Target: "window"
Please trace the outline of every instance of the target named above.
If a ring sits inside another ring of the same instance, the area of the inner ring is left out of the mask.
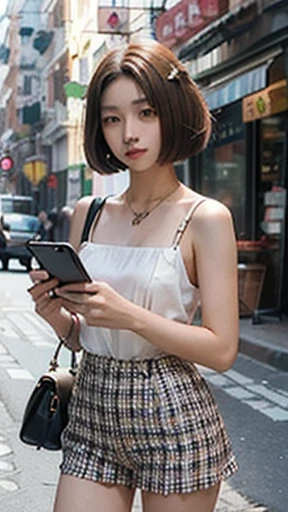
[[[31,95],[32,93],[32,76],[26,76],[28,75],[24,76],[23,93],[23,95]]]

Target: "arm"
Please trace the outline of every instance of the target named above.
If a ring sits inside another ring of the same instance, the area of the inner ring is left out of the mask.
[[[145,310],[138,311],[133,330],[150,341],[161,349],[197,363],[210,367],[219,371],[224,371],[232,365],[237,355],[238,341],[238,299],[237,276],[237,257],[233,226],[231,216],[227,208],[215,201],[207,201],[196,211],[193,220],[194,252],[201,298],[202,314],[202,326],[188,326],[161,319],[155,315],[149,316]]]
[[[87,291],[94,294],[84,299],[83,304],[73,304],[66,300],[62,301],[66,308],[83,314],[88,325],[130,330],[140,335],[165,352],[174,354],[178,356],[223,372],[230,367],[235,359],[237,353],[238,339],[238,320],[236,247],[231,217],[227,208],[214,200],[204,202],[197,210],[193,218],[193,237],[198,279],[201,294],[202,310],[202,327],[187,325],[164,318],[130,302],[119,295],[109,286],[105,283],[95,282],[86,284],[68,285],[61,290],[72,291]]]
[[[35,310],[41,317],[49,323],[59,337],[66,339],[68,335],[67,345],[76,350],[80,350],[79,337],[79,324],[71,316],[70,312],[66,310],[63,306],[61,299],[57,298],[50,298],[49,293],[59,284],[57,280],[53,279],[47,280],[49,276],[44,270],[36,270],[29,273],[31,278],[36,284],[28,290],[30,293],[35,303]],[[75,207],[71,223],[69,242],[78,250],[80,243],[80,239],[88,209],[91,202],[92,198],[87,196],[79,201]]]

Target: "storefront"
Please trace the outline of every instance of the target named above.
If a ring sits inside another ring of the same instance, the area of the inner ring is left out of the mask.
[[[250,275],[252,291],[247,289],[245,302],[249,309],[242,307],[242,314],[258,308],[264,314],[274,314],[278,316],[283,312],[287,312],[287,279],[284,270],[286,258],[286,244],[285,235],[287,228],[286,215],[288,115],[287,82],[283,78],[264,89],[213,112],[215,127],[208,147],[201,157],[201,162],[199,166],[197,187],[202,193],[215,198],[227,205],[232,213],[238,244],[241,278],[245,279],[243,267],[254,273]],[[274,66],[279,66],[279,62],[284,62],[283,55],[275,61]],[[273,68],[269,74],[273,77]],[[282,73],[286,72],[283,65]]]
[[[209,145],[201,158],[198,186],[200,191],[219,200],[228,206],[232,213],[237,237],[239,268],[239,281],[247,288],[243,292],[243,306],[241,310],[243,315],[257,309],[259,314],[280,317],[283,312],[287,312],[287,277],[284,270],[287,263],[287,242],[286,238],[287,224],[286,192],[287,188],[287,156],[288,120],[287,81],[283,78],[254,94],[221,108],[215,115],[215,128]],[[242,283],[246,278],[250,281],[249,285]],[[255,108],[252,114],[252,102]],[[281,55],[280,60],[284,61]]]
[[[288,3],[275,0],[264,0],[262,13],[258,13],[256,2],[245,3],[237,0],[238,10],[230,9],[226,15],[215,22],[187,45],[176,49],[179,56],[186,64],[191,74],[202,89],[211,110],[213,122],[213,133],[207,149],[200,155],[189,162],[190,173],[188,183],[204,194],[216,198],[226,204],[231,210],[237,235],[239,270],[239,284],[242,315],[254,313],[254,321],[270,316],[279,319],[283,313],[288,313],[288,297],[287,254],[287,208],[286,204],[287,176],[288,107],[287,96],[288,56]]]
[[[243,120],[247,124],[252,136],[251,143],[255,150],[255,165],[250,165],[250,174],[253,178],[255,191],[254,202],[255,217],[254,222],[254,228],[251,234],[253,238],[257,243],[252,250],[239,243],[240,255],[243,261],[251,260],[265,267],[265,276],[261,298],[260,308],[265,313],[279,314],[288,312],[287,303],[287,276],[285,270],[287,266],[287,208],[286,204],[287,186],[287,164],[288,112],[287,83],[285,78],[284,55],[276,60],[269,72],[270,85],[265,89],[249,97],[244,98],[242,102],[243,110]],[[281,78],[273,82],[275,76]],[[278,67],[278,73],[274,73]]]

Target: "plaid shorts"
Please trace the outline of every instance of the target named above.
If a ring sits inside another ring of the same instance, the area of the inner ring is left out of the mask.
[[[69,408],[69,423],[62,435],[63,458],[61,469],[61,473],[104,483],[122,485],[164,495],[175,493],[189,493],[212,486],[218,482],[227,478],[237,470],[237,465],[231,449],[222,419],[207,384],[193,364],[173,356],[169,356],[148,360],[118,360],[84,352]]]

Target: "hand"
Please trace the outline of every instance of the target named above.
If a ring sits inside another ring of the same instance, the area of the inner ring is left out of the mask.
[[[120,329],[131,330],[133,322],[133,312],[134,304],[124,298],[105,282],[95,282],[89,283],[75,283],[59,287],[55,291],[58,297],[61,297],[61,302],[64,308],[72,312],[81,314],[85,319],[87,325],[115,329]]]
[[[46,271],[40,270],[33,270],[29,274],[34,284],[28,291],[35,303],[35,311],[52,326],[56,324],[63,319],[63,315],[61,311],[62,306],[61,299],[55,298],[54,291],[59,282],[56,278],[50,279]]]

